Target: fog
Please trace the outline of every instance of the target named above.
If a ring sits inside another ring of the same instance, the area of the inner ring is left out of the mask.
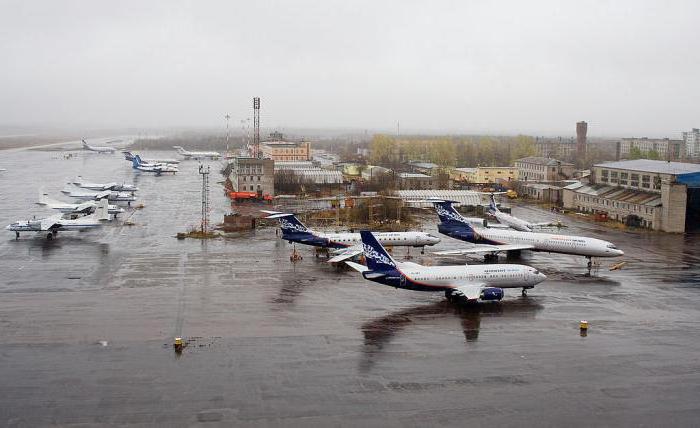
[[[700,126],[700,2],[692,1],[516,1],[314,1],[180,2],[170,1],[0,1],[0,124],[5,126],[140,127],[223,127],[226,112],[232,115],[232,127],[251,115],[252,96],[262,97],[262,122],[267,127],[348,128],[395,132],[398,121],[402,132],[574,134],[576,120],[588,120],[590,136],[637,135],[678,137],[681,131]]]

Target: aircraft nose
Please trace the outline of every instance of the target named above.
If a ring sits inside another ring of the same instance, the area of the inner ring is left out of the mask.
[[[540,272],[537,273],[537,277],[540,283],[545,280],[546,280],[547,276]]]

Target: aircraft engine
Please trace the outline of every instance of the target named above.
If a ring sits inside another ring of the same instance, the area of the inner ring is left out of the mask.
[[[492,300],[500,301],[504,296],[504,291],[500,288],[492,287],[490,288],[485,288],[482,292],[480,299],[487,301],[494,301]]]

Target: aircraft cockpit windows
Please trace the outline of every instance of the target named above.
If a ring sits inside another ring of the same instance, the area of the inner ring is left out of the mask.
[[[606,247],[610,249],[617,249],[615,245],[613,244],[607,244]]]

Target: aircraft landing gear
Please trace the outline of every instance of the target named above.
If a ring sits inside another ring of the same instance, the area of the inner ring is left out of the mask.
[[[421,248],[421,255],[424,255],[425,253],[425,248],[423,245]]]
[[[591,272],[592,268],[593,265],[591,256],[586,256],[587,260],[588,258],[587,267],[587,272],[586,276],[591,276]]]
[[[527,297],[527,290],[533,288],[533,286],[527,286],[522,288],[521,295],[523,297]]]
[[[54,236],[52,232],[49,232],[47,235],[47,240],[51,241],[52,240],[54,239]]]
[[[452,290],[445,290],[445,298],[450,302],[452,302],[453,298],[452,294]]]
[[[16,231],[16,240],[19,240],[20,236],[20,232]]]
[[[484,262],[487,263],[497,263],[498,261],[498,256],[497,254],[493,254],[489,253],[484,255]]]

